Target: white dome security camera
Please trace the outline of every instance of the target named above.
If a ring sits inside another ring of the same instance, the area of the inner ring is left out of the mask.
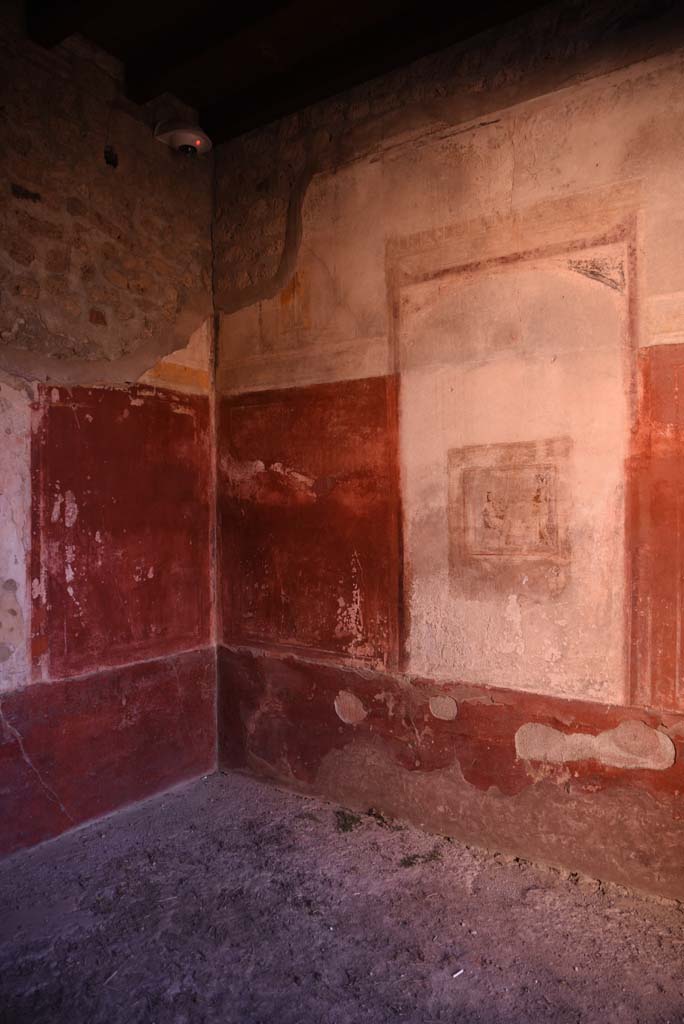
[[[212,143],[209,137],[197,126],[183,121],[171,120],[159,122],[156,126],[154,134],[157,140],[169,146],[178,152],[188,155],[198,154],[203,155],[211,151]]]

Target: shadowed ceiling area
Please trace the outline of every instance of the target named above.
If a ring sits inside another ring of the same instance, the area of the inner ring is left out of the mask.
[[[27,7],[28,30],[34,40],[50,48],[78,32],[124,62],[129,98],[144,103],[167,91],[199,110],[201,124],[216,142],[224,141],[432,52],[445,48],[541,5],[538,0],[494,0],[476,5],[433,5],[395,0],[350,0],[342,5],[326,5],[317,0],[256,0],[249,4],[234,4],[209,0],[169,0],[165,3],[138,3],[128,0],[106,6],[91,0],[31,0]]]

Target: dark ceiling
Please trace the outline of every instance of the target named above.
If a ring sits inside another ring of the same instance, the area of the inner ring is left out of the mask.
[[[87,0],[27,0],[27,20],[30,36],[48,48],[79,32],[125,63],[128,96],[143,103],[167,91],[199,110],[201,124],[216,143],[225,140],[503,22],[541,4],[541,0],[485,0],[467,5],[383,0],[346,0],[340,4],[313,0],[241,0],[240,4],[214,0],[166,0],[165,4],[141,0],[121,0],[107,5]]]

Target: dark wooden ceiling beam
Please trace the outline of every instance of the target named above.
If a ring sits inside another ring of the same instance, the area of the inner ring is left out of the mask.
[[[253,87],[237,93],[225,93],[200,109],[200,123],[216,144],[272,122],[282,117],[470,37],[510,18],[542,5],[545,0],[519,0],[514,6],[502,0],[495,0],[478,8],[447,13],[439,4],[431,8],[413,3],[406,5],[380,24],[354,38],[320,51],[307,61],[301,61],[291,72],[264,77]]]
[[[59,44],[70,35],[82,30],[89,18],[97,11],[98,5],[94,0],[62,0],[58,2],[47,0],[28,0],[25,10],[27,30],[30,37],[36,42],[46,47],[52,47]]]
[[[240,6],[220,0],[193,6],[194,10],[183,19],[178,20],[171,31],[160,33],[151,39],[142,39],[126,58],[128,93],[135,102],[143,103],[165,92],[187,93],[183,83],[183,71],[190,64],[201,67],[205,56],[215,52],[221,41],[231,39],[247,27],[261,21],[267,22],[270,15],[287,6],[288,0],[256,0]],[[206,77],[215,73],[207,68]],[[193,97],[182,95],[191,103]]]

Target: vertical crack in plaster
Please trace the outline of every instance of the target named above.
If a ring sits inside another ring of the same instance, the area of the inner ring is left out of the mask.
[[[7,720],[2,707],[2,702],[0,699],[0,725],[5,733],[14,739],[18,746],[21,754],[22,759],[36,778],[40,786],[52,802],[56,803],[64,815],[72,825],[76,824],[75,820],[69,813],[64,805],[56,793],[44,780],[40,772],[33,762],[27,752],[21,735],[17,729]]]

